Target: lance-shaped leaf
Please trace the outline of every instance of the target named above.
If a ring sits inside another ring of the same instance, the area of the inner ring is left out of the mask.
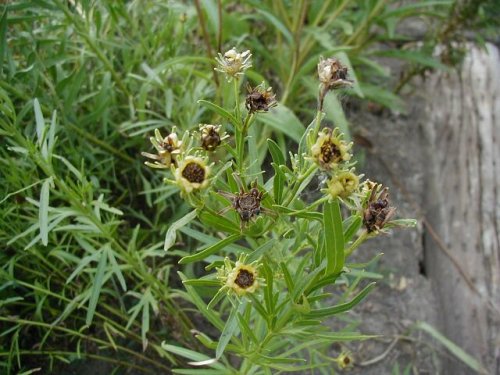
[[[344,241],[341,212],[338,200],[334,200],[331,202],[326,202],[323,209],[324,213],[323,223],[324,227],[325,248],[327,261],[326,272],[327,275],[340,273],[344,265]]]

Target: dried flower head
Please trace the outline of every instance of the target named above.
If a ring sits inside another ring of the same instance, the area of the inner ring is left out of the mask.
[[[246,255],[242,255],[236,263],[234,268],[227,257],[224,262],[224,267],[218,269],[218,279],[224,284],[223,288],[227,289],[229,294],[232,292],[239,296],[243,296],[247,293],[254,293],[260,285],[258,278],[257,261],[249,264],[245,264],[246,259]]]
[[[373,183],[369,180],[365,188],[370,189],[368,198],[364,206],[363,217],[363,224],[369,233],[380,231],[394,215],[396,210],[395,207],[391,207],[388,197],[388,188],[386,187],[382,189],[382,185]]]
[[[220,133],[221,125],[201,124],[200,123],[201,141],[201,147],[207,151],[214,151],[221,143],[225,139],[229,137],[228,135]]]
[[[319,79],[322,84],[329,89],[335,89],[350,86],[353,82],[347,79],[348,69],[346,66],[342,65],[338,59],[334,58],[329,58],[325,59],[321,57],[317,67],[318,67],[318,73]]]
[[[339,354],[339,355],[335,360],[335,361],[340,369],[343,369],[350,368],[354,366],[354,360],[350,351],[344,351]]]
[[[275,97],[277,96],[272,92],[272,87],[264,88],[264,83],[253,88],[249,85],[247,85],[248,94],[247,94],[245,103],[247,110],[251,113],[260,112],[267,112],[271,108],[276,106],[277,104]]]
[[[239,176],[235,175],[236,180],[240,186],[240,192],[236,194],[224,191],[219,191],[218,193],[231,201],[232,205],[219,212],[223,214],[232,208],[238,212],[240,219],[241,227],[248,223],[262,212],[272,215],[274,213],[261,205],[261,202],[265,193],[265,192],[259,190],[256,181],[253,182],[249,191],[246,191],[243,187]]]
[[[174,174],[176,182],[183,192],[190,193],[194,190],[198,190],[207,187],[209,182],[208,177],[210,172],[210,168],[201,157],[187,156],[175,170]]]
[[[231,81],[232,79],[244,74],[244,71],[252,66],[251,61],[251,54],[249,50],[239,53],[234,47],[223,55],[220,52],[216,58],[218,65],[214,70],[224,73],[226,76],[228,81]]]
[[[311,154],[314,161],[324,170],[328,170],[336,168],[340,163],[349,161],[351,158],[350,150],[352,146],[352,143],[347,143],[342,140],[342,135],[337,127],[332,133],[332,130],[328,128],[324,128],[320,133],[315,144],[311,148]]]
[[[352,86],[352,81],[347,78],[348,72],[348,68],[342,64],[337,58],[329,58],[325,59],[321,57],[317,67],[319,79],[321,83],[318,100],[320,112],[323,108],[324,99],[328,91],[341,88]]]
[[[331,178],[327,183],[327,189],[323,189],[333,198],[339,197],[344,199],[348,197],[355,191],[356,191],[359,185],[359,177],[351,171],[342,171]]]
[[[150,167],[163,169],[165,168],[169,168],[171,164],[176,165],[176,157],[181,151],[182,141],[179,140],[174,127],[169,135],[163,138],[159,130],[155,128],[155,137],[150,137],[150,141],[157,151],[157,154],[152,154],[145,152],[143,152],[140,154],[150,159],[154,160],[154,163],[146,162],[144,163]]]

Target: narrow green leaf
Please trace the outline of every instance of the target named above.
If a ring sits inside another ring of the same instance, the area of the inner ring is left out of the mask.
[[[437,330],[432,326],[424,322],[418,322],[415,326],[419,329],[429,334],[437,340],[451,352],[456,358],[460,360],[472,369],[482,374],[487,374],[488,372],[481,363],[474,358],[468,354],[461,348],[444,336]]]
[[[261,8],[256,8],[256,11],[260,14],[266,19],[283,35],[290,45],[294,45],[294,39],[292,34],[284,24],[275,16],[271,13]]]
[[[191,301],[197,308],[200,313],[211,323],[218,329],[222,331],[224,326],[224,323],[220,317],[212,310],[207,308],[207,306],[203,300],[196,291],[195,288],[189,285],[184,285],[188,293],[186,295],[186,299]],[[187,280],[186,276],[181,272],[177,272],[183,282]]]
[[[417,16],[422,12],[424,12],[429,9],[435,9],[436,6],[450,6],[454,1],[423,1],[401,6],[399,6],[388,10],[388,11],[379,17],[384,18],[388,18],[393,17],[399,20],[403,19],[404,17]],[[444,12],[449,8],[443,7]]]
[[[319,212],[312,212],[306,209],[307,210],[294,210],[282,205],[273,205],[273,208],[275,208],[289,216],[295,216],[306,219],[323,221],[323,214]]]
[[[166,342],[162,342],[161,345],[162,348],[171,353],[175,354],[193,361],[199,362],[206,361],[210,360],[211,358],[201,353],[192,350],[177,346],[166,344]],[[219,369],[219,371],[224,369],[223,365],[217,362],[215,362],[208,365],[213,368]]]
[[[221,282],[217,280],[200,278],[202,279],[191,279],[183,281],[183,285],[198,286],[217,287],[221,287]]]
[[[276,107],[271,109],[268,113],[261,113],[257,114],[257,120],[267,125],[289,137],[293,140],[298,143],[303,135],[305,129],[301,122],[291,110],[284,105],[280,104],[280,105]]]
[[[349,57],[345,52],[341,51],[336,54],[340,61],[347,66],[349,74],[349,77],[354,81],[353,85],[353,89],[354,91],[359,97],[364,98],[364,94],[362,89],[357,78],[355,71],[350,61]]]
[[[237,234],[241,232],[239,225],[227,218],[212,211],[205,208],[200,214],[199,218],[202,223],[208,227],[229,233]]]
[[[326,308],[319,309],[310,311],[312,312],[306,314],[307,318],[319,318],[326,317],[345,312],[350,310],[363,300],[370,291],[375,287],[376,283],[372,282],[373,283],[368,284],[364,289],[349,302]]]
[[[239,308],[234,306],[227,320],[223,330],[220,337],[216,350],[216,359],[219,359],[222,355],[227,345],[231,339],[236,330],[238,326],[238,322],[237,318],[238,310],[239,310],[244,311],[244,308],[241,310],[241,307],[246,303],[243,301]]]
[[[282,271],[284,276],[285,282],[287,286],[289,293],[292,294],[294,290],[294,283],[289,271],[285,263],[281,262],[280,265]]]
[[[344,221],[343,226],[344,229],[343,234],[345,243],[349,242],[352,238],[357,232],[361,226],[362,224],[362,218],[358,215],[353,215]]]
[[[278,166],[283,165],[285,165],[286,161],[285,156],[283,152],[277,144],[271,139],[267,139],[267,144],[273,160]]]
[[[45,138],[45,122],[41,108],[41,107],[37,98],[35,98],[33,103],[34,107],[35,116],[36,130],[38,140],[38,144],[40,147],[43,158],[47,158],[48,152],[48,148],[44,138]]]
[[[275,239],[270,239],[250,253],[247,259],[249,263],[257,260],[276,244],[277,240]]]
[[[2,15],[0,19],[0,73],[2,73],[4,64],[3,65],[4,60],[4,57],[6,53],[7,45],[7,8],[6,9],[5,7]]]
[[[326,202],[323,207],[325,244],[326,258],[327,258],[326,275],[340,273],[344,265],[344,239],[342,227],[342,217],[338,200],[334,200],[333,202]]]
[[[273,314],[275,307],[273,296],[273,272],[267,262],[263,262],[262,268],[266,284],[264,288],[264,299],[267,311],[271,314]]]
[[[373,85],[366,83],[362,83],[361,86],[366,98],[382,105],[393,110],[403,112],[405,111],[405,102],[398,96],[391,91],[384,89],[379,86]]]
[[[178,263],[181,264],[185,264],[194,262],[202,260],[222,249],[228,245],[240,239],[241,235],[237,234],[233,234],[229,236],[213,245],[207,247],[199,251],[195,254],[181,258]]]
[[[167,231],[164,244],[164,250],[167,251],[175,244],[176,238],[176,231],[180,228],[186,225],[191,221],[196,218],[197,214],[197,210],[193,210],[175,222],[171,224]]]
[[[40,235],[43,245],[46,246],[48,245],[48,235],[49,229],[48,220],[49,222],[48,216],[49,200],[50,190],[51,178],[47,178],[44,182],[42,186],[40,194],[39,209],[39,219]]]
[[[95,312],[98,300],[102,289],[104,279],[104,275],[107,263],[108,255],[108,248],[106,247],[101,250],[100,257],[95,276],[93,281],[93,285],[91,295],[89,300],[89,304],[86,316],[86,325],[90,325],[93,319]]]
[[[450,70],[450,68],[427,54],[423,53],[419,51],[401,50],[384,50],[382,51],[378,51],[374,54],[378,56],[395,58],[419,64],[425,66],[437,69],[448,71]]]
[[[126,282],[124,277],[113,253],[113,251],[109,251],[108,253],[109,255],[109,259],[108,259],[111,265],[113,273],[114,273],[118,280],[123,291],[127,291],[127,289]]]
[[[273,193],[274,201],[279,204],[282,202],[284,188],[285,182],[285,175],[277,164],[273,162],[271,164],[275,172],[275,174],[273,180]]]
[[[141,336],[143,351],[145,351],[146,350],[148,341],[146,336],[150,326],[150,318],[149,303],[145,303],[142,310],[141,332]]]
[[[236,118],[229,112],[223,108],[211,102],[204,100],[198,100],[198,104],[199,104],[205,107],[219,115],[229,121],[234,125],[232,126],[240,126],[240,125]]]

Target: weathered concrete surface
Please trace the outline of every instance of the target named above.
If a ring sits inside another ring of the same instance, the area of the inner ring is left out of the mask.
[[[491,374],[500,374],[500,332],[499,328],[500,284],[500,249],[499,245],[500,211],[499,190],[500,172],[500,61],[498,49],[489,43],[486,51],[473,46],[470,50],[459,74],[435,74],[428,79],[424,87],[427,94],[424,129],[426,140],[426,156],[428,164],[425,176],[427,196],[424,206],[426,215],[430,224],[444,242],[440,245],[426,232],[425,264],[439,300],[440,314],[440,325],[446,335],[485,364]],[[452,374],[466,374],[471,372],[450,362],[446,366]]]

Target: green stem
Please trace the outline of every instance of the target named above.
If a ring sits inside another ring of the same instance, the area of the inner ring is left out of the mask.
[[[300,175],[295,182],[291,191],[290,194],[287,199],[283,204],[285,206],[289,206],[290,204],[295,198],[299,189],[304,181],[313,173],[317,170],[317,166],[313,164],[309,168],[306,172]]]
[[[369,236],[367,231],[364,231],[351,245],[345,252],[345,256],[346,258],[350,256],[354,250],[360,246],[368,237]]]

